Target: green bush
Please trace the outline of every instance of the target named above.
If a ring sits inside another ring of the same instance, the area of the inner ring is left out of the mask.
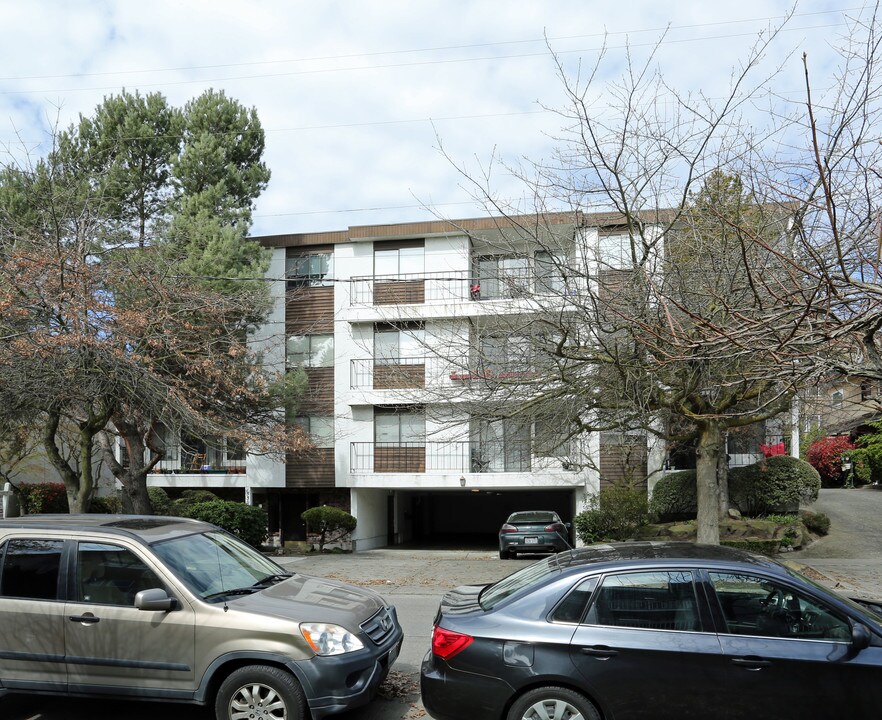
[[[181,516],[205,521],[216,525],[237,536],[245,542],[256,548],[261,546],[266,538],[268,522],[267,514],[262,508],[237,502],[221,500],[216,498],[211,501],[194,503],[182,506],[184,510]]]
[[[666,474],[655,484],[650,505],[650,512],[661,522],[670,522],[684,520],[695,519],[697,515],[696,470],[683,470]]]
[[[617,483],[604,488],[597,494],[588,498],[587,509],[575,516],[574,523],[577,535],[582,542],[588,544],[604,540],[625,540],[633,537],[638,528],[649,523],[649,512],[645,488],[628,483]]]
[[[849,455],[852,462],[852,482],[857,485],[863,485],[882,482],[882,445],[876,444],[866,447],[860,447],[850,451]]]
[[[107,496],[96,496],[92,499],[89,510],[90,513],[105,514],[120,514],[122,510],[122,503],[119,495],[111,495]]]
[[[180,497],[170,502],[169,514],[178,516],[189,517],[187,513],[190,507],[196,504],[214,502],[221,499],[211,491],[199,489],[189,489],[182,492]]]
[[[800,504],[816,501],[821,484],[820,474],[807,462],[785,455],[777,455],[763,460],[752,465],[729,469],[729,501],[746,516],[756,517],[779,513],[792,513],[798,511]]]
[[[319,535],[319,551],[322,552],[326,543],[342,539],[345,535],[352,532],[357,524],[357,519],[349,513],[339,508],[331,506],[321,506],[309,509],[301,514],[301,518],[306,522],[308,531]]]
[[[172,508],[172,502],[164,488],[153,486],[147,488],[147,492],[151,505],[154,514],[159,515],[170,515]]]
[[[829,531],[831,522],[829,517],[824,513],[808,511],[802,511],[800,515],[803,525],[811,532],[818,535],[827,535]]]
[[[69,513],[69,508],[65,485],[61,483],[43,482],[41,483],[20,483],[17,487],[20,505],[23,514]]]

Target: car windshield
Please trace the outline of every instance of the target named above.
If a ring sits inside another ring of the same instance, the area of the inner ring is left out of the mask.
[[[271,583],[290,576],[284,569],[232,535],[217,530],[203,533],[183,536],[159,542],[153,545],[155,552],[186,586],[201,599],[221,599],[227,596],[255,591]]]
[[[789,567],[785,567],[788,573],[812,585],[827,594],[833,594],[838,599],[845,602],[880,625],[882,625],[882,615],[868,607],[855,601],[848,597],[842,594],[832,590],[809,577]]]
[[[483,589],[478,600],[483,610],[490,610],[507,598],[527,588],[545,583],[551,577],[560,572],[560,566],[554,556],[530,565]]]
[[[512,514],[507,521],[513,523],[526,523],[530,522],[541,523],[547,523],[556,522],[557,518],[554,513],[538,511],[539,512],[520,512]]]

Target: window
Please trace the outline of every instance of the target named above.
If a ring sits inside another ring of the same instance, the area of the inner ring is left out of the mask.
[[[589,578],[578,585],[564,598],[554,611],[551,619],[556,622],[571,623],[580,623],[584,614],[587,605],[598,582],[597,578]]]
[[[334,337],[330,334],[312,334],[312,335],[289,336],[287,343],[287,363],[289,367],[334,367]]]
[[[605,577],[585,619],[585,624],[660,630],[695,631],[701,629],[692,574],[690,571],[652,571],[612,575]]]
[[[522,297],[529,293],[529,258],[521,256],[491,256],[477,259],[473,296],[477,299],[492,299]]]
[[[375,412],[375,442],[396,446],[410,445],[425,445],[425,416],[423,412],[407,411],[401,410],[377,408]]]
[[[304,255],[286,259],[286,265],[287,287],[290,289],[308,287],[324,287],[332,285],[333,265],[333,256],[331,252],[318,254]]]
[[[480,370],[491,371],[495,374],[504,373],[529,373],[532,367],[531,358],[531,342],[527,337],[507,334],[483,336],[480,340]]]
[[[601,270],[614,269],[629,269],[634,265],[631,247],[631,238],[628,232],[603,234],[599,237],[598,250],[598,265]],[[639,238],[635,240],[639,247]]]
[[[374,256],[374,276],[400,277],[409,275],[413,276],[423,274],[425,269],[424,256],[424,247],[415,247],[392,249],[375,249]],[[401,279],[408,279],[406,276]]]
[[[165,587],[157,575],[129,550],[115,545],[96,543],[79,543],[77,555],[77,601],[106,605],[133,606],[136,594],[143,590]]]
[[[388,365],[405,364],[421,358],[424,354],[424,330],[417,325],[405,326],[378,325],[375,330],[374,339],[374,357],[377,365]]]
[[[53,600],[57,598],[59,572],[62,552],[63,542],[58,540],[20,539],[11,541],[7,544],[3,558],[2,576],[0,576],[0,596],[12,598],[22,598],[44,600]]]
[[[311,439],[316,448],[333,448],[335,443],[334,428],[334,418],[325,416],[300,416],[295,419],[294,424],[301,427],[305,432],[311,436]]]
[[[545,251],[536,252],[534,268],[536,280],[536,289],[538,293],[549,294],[570,294],[566,280],[567,258],[557,256]]]
[[[471,468],[473,472],[521,472],[529,470],[531,466],[530,447],[530,425],[520,420],[507,418],[495,420],[480,420],[477,424],[477,441],[472,444]]]
[[[742,635],[851,642],[851,629],[849,623],[837,613],[814,600],[807,598],[785,586],[764,578],[743,574],[709,572],[709,576],[730,634]]]
[[[844,399],[844,394],[841,390],[837,390],[831,394],[831,400],[833,408],[842,408]]]

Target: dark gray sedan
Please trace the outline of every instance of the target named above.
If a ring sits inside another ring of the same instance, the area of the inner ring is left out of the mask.
[[[464,586],[446,594],[436,615],[431,650],[422,664],[421,687],[424,706],[435,720],[460,720],[466,707],[470,716],[499,720],[653,720],[724,718],[766,720],[789,718],[878,717],[882,701],[882,618],[872,604],[861,604],[830,591],[771,559],[724,547],[636,542],[616,545],[597,545],[561,553],[530,565],[491,586]]]
[[[532,553],[559,552],[570,548],[569,537],[569,524],[562,521],[555,511],[523,511],[512,513],[499,530],[499,558],[508,559],[519,553]]]

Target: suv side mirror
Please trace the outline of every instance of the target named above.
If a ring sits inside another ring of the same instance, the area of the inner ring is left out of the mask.
[[[871,642],[871,636],[869,630],[862,624],[855,622],[852,628],[851,645],[853,651],[858,652],[870,646]]]
[[[167,612],[173,610],[177,607],[178,603],[177,599],[168,595],[168,594],[163,588],[155,588],[140,591],[136,594],[134,604],[137,609],[147,611],[162,611]]]

